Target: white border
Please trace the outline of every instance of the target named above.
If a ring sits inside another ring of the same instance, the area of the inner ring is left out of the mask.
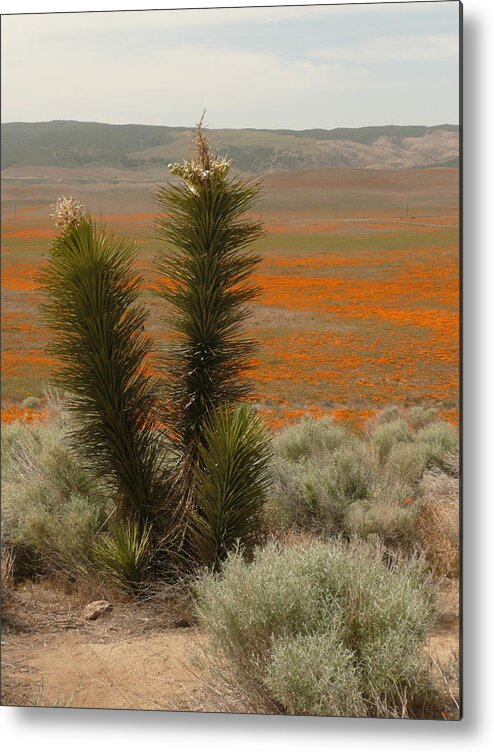
[[[152,0],[146,1],[136,0],[37,0],[0,0],[0,10],[1,14],[12,13],[23,13],[93,11],[115,10],[164,9],[199,8],[266,6],[273,6],[326,5],[331,4],[314,0],[314,2],[305,2],[301,0],[287,0],[283,2],[276,0],[255,0],[251,2],[244,0],[191,0],[187,2],[179,0]],[[470,6],[476,5],[480,6],[489,5],[489,0],[467,0]],[[410,2],[410,0],[380,0],[387,3]],[[430,0],[413,0],[417,2],[430,2]],[[340,1],[332,4],[350,4]],[[372,4],[364,2],[355,4]]]

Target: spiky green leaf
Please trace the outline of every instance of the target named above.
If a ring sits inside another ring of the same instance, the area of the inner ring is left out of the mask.
[[[235,409],[221,408],[211,413],[204,429],[204,442],[200,448],[200,462],[195,465],[193,477],[193,494],[194,506],[190,514],[190,538],[198,560],[208,567],[217,568],[228,552],[237,545],[248,546],[254,542],[258,530],[259,516],[271,479],[271,457],[270,440],[262,419],[245,404]]]

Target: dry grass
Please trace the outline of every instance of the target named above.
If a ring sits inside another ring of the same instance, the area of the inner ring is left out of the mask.
[[[458,577],[460,564],[459,545],[459,485],[458,480],[443,473],[435,473],[428,471],[424,476],[422,483],[422,497],[416,521],[417,538],[433,571],[437,576]]]

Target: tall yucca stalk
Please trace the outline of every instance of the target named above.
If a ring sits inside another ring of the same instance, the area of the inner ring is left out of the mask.
[[[243,377],[256,345],[243,331],[244,322],[249,315],[247,304],[257,295],[257,289],[249,280],[249,276],[260,260],[259,256],[249,250],[247,246],[262,235],[262,225],[246,218],[245,213],[254,206],[260,192],[259,183],[229,175],[230,164],[213,153],[200,123],[195,142],[194,160],[171,166],[171,174],[180,177],[180,183],[160,188],[155,197],[162,212],[156,223],[158,235],[165,241],[165,248],[158,257],[157,268],[163,280],[159,292],[168,305],[167,323],[175,332],[176,338],[164,357],[163,363],[167,376],[167,422],[170,433],[180,452],[182,484],[186,494],[193,485],[192,477],[210,412],[220,406],[231,405],[248,394],[249,386]]]
[[[148,314],[138,300],[143,286],[142,277],[134,271],[136,246],[127,240],[113,237],[100,230],[77,202],[62,197],[57,204],[56,216],[58,233],[52,242],[48,262],[40,277],[46,300],[43,307],[46,319],[54,334],[50,349],[57,362],[55,377],[57,385],[68,393],[68,406],[76,418],[72,440],[82,459],[111,485],[116,493],[121,518],[133,521],[143,528],[148,521],[165,512],[168,500],[169,486],[164,461],[162,433],[157,426],[157,387],[146,369],[146,362],[151,350],[150,340],[143,330]]]
[[[201,124],[198,124],[194,160],[171,166],[171,173],[179,177],[181,182],[159,190],[156,196],[163,214],[157,221],[158,233],[166,244],[156,263],[162,278],[160,293],[168,307],[167,323],[176,333],[164,359],[164,369],[167,374],[166,398],[168,427],[179,457],[176,489],[180,498],[184,522],[184,551],[197,562],[217,569],[235,544],[248,545],[255,539],[259,514],[269,480],[269,442],[261,420],[240,401],[248,395],[250,387],[244,377],[257,343],[245,335],[244,324],[251,312],[247,304],[255,298],[258,289],[248,279],[261,258],[249,249],[249,245],[262,234],[262,227],[245,216],[254,205],[261,191],[258,183],[229,175],[230,164],[212,152]]]

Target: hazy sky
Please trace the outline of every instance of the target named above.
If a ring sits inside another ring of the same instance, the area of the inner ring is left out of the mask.
[[[305,128],[394,124],[419,124],[458,123],[459,10],[457,2],[421,2],[366,5],[92,13],[33,14],[2,17],[2,122],[65,119],[119,123],[190,125],[196,122],[205,106],[209,127]]]

